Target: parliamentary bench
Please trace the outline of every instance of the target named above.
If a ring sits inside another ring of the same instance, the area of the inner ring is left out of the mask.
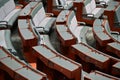
[[[55,52],[46,46],[44,45],[40,46],[42,45],[37,46],[33,47],[33,52],[39,60],[41,60],[44,64],[44,65],[48,66],[46,67],[52,69],[52,71],[53,73],[55,69],[56,70],[60,73],[64,75],[64,76],[68,78],[68,80],[70,79],[71,80],[71,79],[76,80],[81,80],[81,65],[71,60],[66,57],[63,56],[58,53]],[[41,65],[37,65],[38,69]],[[54,73],[57,74],[59,73]],[[48,74],[51,75],[53,74]]]
[[[17,7],[15,4],[14,0],[1,0],[0,3],[0,28],[12,28],[14,25],[18,17],[21,10],[21,7]]]
[[[93,71],[88,74],[84,75],[84,80],[119,80],[119,78],[106,74],[96,70],[94,71]]]
[[[110,62],[110,58],[104,55],[100,54],[101,53],[91,48],[83,43],[79,43],[79,44],[72,45],[70,49],[70,54],[74,55],[75,58],[75,55],[78,55],[80,59],[88,63],[94,64],[95,66],[101,68],[99,69],[107,70],[109,67]],[[74,57],[73,59],[75,59]]]
[[[119,58],[114,57],[109,55],[110,52],[106,53],[108,54],[99,51],[96,49],[95,49],[84,43],[80,43],[78,44],[72,45],[70,49],[69,47],[69,56],[67,56],[71,59],[76,61],[76,57],[78,61],[78,59],[79,57],[81,61],[79,62],[83,65],[83,69],[86,71],[88,71],[87,67],[86,69],[85,67],[86,67],[85,63],[89,65],[86,66],[90,66],[89,68],[92,69],[96,69],[111,75],[113,75],[117,77],[119,77],[120,73],[119,75],[119,62],[120,62]],[[114,66],[115,66],[117,65],[117,67],[115,67],[117,70],[114,69],[114,67]],[[91,66],[91,64],[95,65],[91,67]],[[114,52],[117,50],[113,50]]]
[[[0,69],[4,70],[5,71],[15,80],[47,80],[47,78],[46,74],[43,73],[37,70],[35,70],[32,68],[27,64],[23,61],[20,60],[20,59],[13,55],[6,49],[2,47],[0,47]]]

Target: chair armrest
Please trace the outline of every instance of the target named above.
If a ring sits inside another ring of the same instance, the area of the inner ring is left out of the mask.
[[[52,13],[46,13],[46,16],[49,17],[54,16],[54,14]]]
[[[78,25],[86,25],[86,23],[84,22],[78,22]]]
[[[8,22],[6,21],[0,21],[0,28],[7,28],[8,26]]]
[[[0,25],[1,24],[7,25],[9,23],[6,21],[0,21]]]
[[[115,34],[119,35],[120,33],[116,31],[111,31],[111,34]]]
[[[16,4],[16,9],[22,9],[24,6],[21,4]]]
[[[83,14],[83,17],[85,17],[88,18],[86,17],[90,18],[94,18],[94,14]]]
[[[33,29],[34,30],[38,37],[39,39],[40,35],[40,34],[37,30],[35,26]]]
[[[96,3],[97,7],[101,7],[106,8],[107,6],[106,2],[104,1],[99,1],[98,3],[97,1],[97,5]]]
[[[120,21],[116,22],[113,23],[115,24],[120,24]]]
[[[65,8],[61,5],[57,5],[57,8],[59,9],[63,9]]]
[[[42,27],[38,26],[40,27],[35,27],[37,32],[40,33],[45,33],[44,27]]]

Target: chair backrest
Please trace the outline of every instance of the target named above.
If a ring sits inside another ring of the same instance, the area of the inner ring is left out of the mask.
[[[58,0],[53,0],[53,6],[59,6],[59,4]]]
[[[118,6],[115,12],[115,16],[114,14],[115,17],[114,20],[115,18],[114,22],[117,23],[115,22],[120,22],[120,6]]]
[[[91,10],[94,10],[96,8],[96,4],[95,0],[91,0]]]
[[[111,34],[110,26],[108,20],[105,20],[104,28],[105,28],[108,34]]]
[[[66,0],[60,0],[60,2],[62,6],[66,5]]]
[[[75,29],[77,26],[78,26],[76,16],[75,17],[75,12],[74,11],[70,11],[72,12],[68,15],[67,24],[69,28],[73,33]]]
[[[84,3],[84,5],[83,14],[87,14],[92,12],[96,7],[96,5],[95,0],[85,0]]]
[[[5,17],[6,16],[2,5],[0,8],[0,21],[2,21]]]
[[[4,4],[8,1],[10,0],[0,0],[0,7],[3,6],[4,6]]]
[[[91,0],[85,0],[84,3],[84,5],[83,14],[90,13],[91,13],[91,7],[90,9],[91,3],[90,4]]]
[[[15,4],[14,0],[7,0],[9,1],[5,0],[7,1],[4,5],[4,10],[6,15],[8,15],[11,11],[15,9]]]
[[[42,3],[41,2],[32,10],[31,15],[31,17],[35,26],[38,26],[41,21],[46,17],[45,11]]]
[[[14,0],[4,0],[0,1],[0,21],[4,19],[6,16],[7,15],[14,9],[15,9],[15,5]]]

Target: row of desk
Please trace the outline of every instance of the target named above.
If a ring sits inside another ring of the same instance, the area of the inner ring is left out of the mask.
[[[93,31],[96,41],[97,39],[98,45],[99,43],[102,48],[103,46],[105,51],[106,50],[108,54],[111,53],[111,55],[117,55],[119,57],[120,56],[119,52],[120,54],[120,48],[119,50],[120,45],[119,42],[114,39],[111,34],[112,30],[111,32],[109,28],[110,28],[108,21],[104,19],[102,20],[99,19],[95,21],[93,27]],[[115,61],[118,61],[113,64],[109,66],[112,66],[111,73],[117,76],[120,75],[119,73],[117,73],[119,70],[117,65],[116,68],[118,71],[115,71],[114,66],[120,62],[119,59]]]
[[[65,57],[58,53],[57,53],[54,51],[50,49],[46,46],[36,46],[34,47],[33,48],[34,54],[49,68],[56,70],[65,75],[68,79],[81,80],[81,69],[82,69],[81,65]]]
[[[35,70],[32,68],[27,64],[23,61],[22,61],[18,58],[10,53],[8,50],[2,47],[0,47],[0,69],[4,70],[5,71],[15,80],[22,80],[20,79],[25,80],[46,80],[47,76],[43,73],[37,70]]]

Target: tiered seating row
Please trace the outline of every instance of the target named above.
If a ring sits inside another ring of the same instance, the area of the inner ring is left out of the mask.
[[[74,54],[74,56],[77,55],[81,58],[79,59],[81,59],[86,62],[88,62],[95,65],[95,66],[100,68],[101,69],[108,69],[109,67],[110,62],[110,58],[106,56],[101,54],[95,50],[94,50],[90,48],[86,45],[82,43],[73,45],[72,46],[70,49],[70,54]]]
[[[109,73],[117,76],[119,76],[120,75],[119,72],[120,71],[119,64],[120,60],[109,56],[96,50],[97,49],[94,49],[83,43],[78,44],[72,45],[73,46],[69,49],[70,51],[70,53],[69,54],[73,56],[69,58],[75,59],[74,56],[77,55],[81,58],[80,59],[88,63],[94,64],[97,68],[98,67],[105,72],[111,72]]]
[[[112,54],[114,54],[118,56],[119,57],[120,57],[119,52],[120,54],[120,48],[119,50],[120,45],[118,41],[113,38],[111,33],[114,31],[110,31],[109,24],[107,20],[96,20],[93,27],[93,31],[95,36],[95,38],[98,42],[100,45],[101,46],[105,46],[104,51],[105,49],[108,53],[112,52]],[[119,70],[120,69],[117,69],[118,71],[115,71],[113,65],[118,63],[115,63],[117,62],[113,63],[114,64],[110,66],[112,66],[112,70],[110,69],[112,74],[116,75],[116,76],[120,75],[119,73],[117,73]],[[101,38],[100,35],[101,34],[97,35],[95,34],[102,33],[100,32],[105,33],[105,35],[102,36]],[[106,35],[106,39],[105,40],[101,40],[104,38],[102,37],[104,36],[105,37]],[[117,60],[118,62],[120,61],[118,60]],[[107,37],[108,35],[108,39]]]
[[[81,65],[63,56],[58,53],[55,52],[50,49],[46,46],[36,46],[34,47],[33,48],[34,54],[47,66],[52,69],[54,69],[58,71],[63,74],[70,79],[81,80],[81,76],[80,78],[81,72]]]
[[[20,79],[25,80],[46,80],[46,78],[47,78],[45,74],[39,71],[32,69],[29,65],[25,64],[26,63],[19,60],[19,59],[12,55],[9,51],[2,47],[0,47],[0,65],[1,63],[0,69],[4,70],[15,80],[22,80]]]
[[[110,31],[110,28],[108,27],[110,27],[108,22],[109,21],[105,20],[96,19],[93,26],[93,31],[95,38],[98,42],[100,45],[101,46],[107,47],[106,48],[106,50],[110,52],[111,52],[119,57],[120,57],[119,53],[120,51],[119,49],[120,45],[119,41],[115,40],[113,33],[113,31]],[[118,32],[114,32],[114,34],[120,35],[116,33]]]
[[[47,19],[45,20],[50,20],[51,22],[51,19],[53,20],[52,21],[56,19],[54,18],[55,19],[50,18],[49,17],[45,17],[45,15],[44,9],[41,3],[40,3],[36,5],[36,7],[31,10],[30,14],[31,18],[29,19],[19,19],[18,21],[19,31],[22,39],[23,39],[22,41],[24,45],[31,47],[33,46],[33,41],[36,43],[37,42],[33,40],[36,39],[36,36],[35,38],[33,32],[32,34],[32,30],[33,28],[36,34],[37,34],[37,39],[40,38],[40,40],[41,41],[36,41],[39,43],[40,42],[41,45],[44,45],[40,47],[37,48],[36,46],[34,50],[36,54],[33,55],[36,55],[36,58],[40,58],[40,60],[44,62],[49,68],[56,70],[61,73],[63,74],[70,79],[80,80],[81,76],[80,78],[81,72],[81,65],[78,64],[73,61],[72,61],[65,57],[65,59],[62,55],[60,56],[59,54],[59,57],[57,52],[56,54],[56,50],[54,53],[54,49],[51,47],[52,46],[44,41],[46,41],[46,37],[48,36],[44,35],[44,34],[43,30],[40,29],[46,29],[42,27],[44,26],[42,26],[39,27],[38,24],[42,21],[47,23],[45,25],[43,24],[45,26],[48,25],[48,26],[52,26],[53,23],[49,22],[51,23],[50,24],[43,20],[45,18]],[[49,63],[50,62],[55,64],[57,64],[53,67],[51,67],[50,63]],[[42,57],[40,56],[45,55],[44,58],[41,59],[40,57]],[[47,48],[43,47],[45,46],[51,48],[48,50]],[[53,53],[53,60],[51,57]],[[47,64],[46,61],[48,60],[49,61]],[[68,66],[64,65],[66,64],[70,65]],[[50,53],[51,55],[49,56],[48,54]],[[57,55],[55,58],[54,55]],[[43,33],[42,35],[39,33]],[[43,42],[42,44],[42,40],[43,38]],[[58,63],[61,62],[63,63]],[[47,54],[46,52],[47,50]],[[41,55],[39,54],[43,54]],[[45,60],[42,60],[43,59]],[[57,61],[59,62],[56,62]],[[74,75],[75,74],[77,75]]]
[[[14,1],[15,0],[1,0],[0,3],[0,16],[1,14],[0,19],[0,28],[12,28],[15,21],[16,21],[21,9],[20,8],[16,8]]]
[[[88,74],[84,76],[84,80],[120,80],[118,78],[105,74],[98,71],[93,71]]]

